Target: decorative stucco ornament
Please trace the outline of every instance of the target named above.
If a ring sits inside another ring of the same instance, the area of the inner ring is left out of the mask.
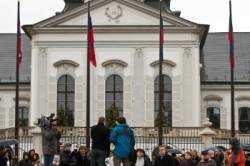
[[[114,21],[116,22],[114,23],[118,23],[121,21],[119,20],[123,15],[123,10],[121,6],[119,5],[118,5],[114,7],[107,7],[105,11],[105,15],[108,17],[109,21],[109,22]]]

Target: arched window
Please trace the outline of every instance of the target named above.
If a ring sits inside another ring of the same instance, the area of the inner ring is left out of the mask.
[[[63,126],[67,126],[71,127],[74,126],[74,108],[75,94],[75,83],[74,78],[68,75],[63,75],[58,79],[57,90],[57,109],[58,125]]]
[[[123,116],[123,81],[121,77],[117,75],[110,75],[106,80],[106,88],[105,103],[105,107],[106,111],[105,113],[107,124],[109,127],[113,127],[115,125],[115,121],[116,117],[121,116]]]
[[[163,94],[164,92],[163,102],[164,106],[163,107],[164,111],[163,118],[163,127],[172,127],[172,81],[170,77],[166,75],[163,75],[163,80],[164,90]],[[159,76],[157,76],[154,82],[154,101],[155,119],[155,127],[159,126],[158,125],[159,117],[158,118],[159,110]]]
[[[210,122],[212,122],[212,127],[215,128],[219,129],[220,127],[220,108],[214,107],[211,107],[207,108],[207,117],[208,117]]]
[[[18,117],[19,122],[19,126],[24,127],[28,127],[29,125],[29,109],[26,107],[19,107],[19,119]]]
[[[239,130],[243,133],[250,133],[250,108],[246,107],[242,107],[240,108],[239,109]]]

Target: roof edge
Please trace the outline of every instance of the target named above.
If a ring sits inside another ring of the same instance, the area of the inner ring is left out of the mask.
[[[30,39],[32,39],[32,33],[33,25],[23,25],[22,28],[25,33],[29,38]]]

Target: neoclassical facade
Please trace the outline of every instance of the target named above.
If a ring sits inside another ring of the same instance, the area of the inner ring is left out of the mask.
[[[159,97],[159,60],[159,10],[152,1],[122,0],[91,0],[91,13],[94,30],[97,67],[91,66],[91,125],[95,124],[99,116],[107,116],[107,112],[114,107],[118,110],[119,115],[126,116],[129,126],[140,127],[155,127],[159,108],[158,103]],[[63,11],[48,19],[32,25],[25,25],[23,28],[31,43],[31,62],[30,85],[26,84],[27,92],[22,88],[21,101],[28,110],[23,113],[28,112],[29,126],[33,124],[41,115],[48,115],[52,113],[63,115],[66,126],[86,126],[86,78],[87,34],[87,4],[68,0]],[[171,11],[166,4],[163,14],[165,39],[164,46],[164,60],[163,64],[164,84],[164,107],[165,111],[164,118],[167,125],[177,127],[200,127],[205,118],[209,117],[215,128],[230,129],[230,87],[228,81],[212,79],[208,76],[213,76],[213,67],[206,64],[206,60],[213,61],[207,57],[212,52],[214,45],[206,46],[206,39],[208,34],[209,26],[191,22],[180,17],[178,12]],[[250,87],[247,80],[236,84],[236,129],[243,128],[250,122]],[[0,122],[2,128],[13,127],[13,121],[10,117],[14,118],[14,105],[10,108],[4,108],[4,103],[0,100],[0,117],[5,117]],[[248,119],[241,117],[243,113],[249,117]],[[0,99],[5,93],[1,89]],[[14,89],[11,93],[14,99]],[[163,1],[167,4],[171,1]]]

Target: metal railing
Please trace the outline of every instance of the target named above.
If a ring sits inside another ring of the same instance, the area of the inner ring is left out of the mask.
[[[163,128],[163,136],[166,137],[199,137],[201,132],[203,128],[201,127],[174,127],[170,128]],[[132,127],[136,136],[155,137],[159,136],[158,135],[158,128],[150,127]],[[62,132],[62,136],[85,136],[86,131],[86,127],[59,127]],[[0,129],[0,139],[6,138],[10,138],[14,137],[14,128],[10,128],[8,129]],[[216,133],[216,138],[227,138],[231,137],[231,132],[230,130],[220,129],[213,129]],[[29,127],[25,128],[20,128],[19,133],[20,136],[31,136],[31,135],[30,131],[35,127]],[[238,132],[236,132],[237,135],[242,135]]]
[[[200,131],[204,128],[198,127],[174,127],[172,128],[164,128],[163,133],[163,143],[171,147],[179,149],[183,151],[193,149],[195,149],[201,152],[203,143],[200,135]],[[158,129],[151,127],[133,127],[135,135],[136,143],[135,148],[144,148],[148,155],[150,155],[155,147],[157,147],[159,138],[158,137]],[[74,145],[85,144],[86,142],[86,128],[82,127],[60,127],[62,132],[62,136],[60,141],[63,143],[70,143]],[[33,148],[31,130],[34,128],[32,127],[28,128],[20,128],[19,135],[19,144],[21,153],[25,151],[28,151]],[[213,146],[223,146],[227,148],[229,147],[229,140],[231,136],[230,130],[216,130],[216,135],[213,139]],[[14,127],[9,129],[0,129],[0,139],[9,139],[14,138]],[[250,144],[250,139],[249,135],[239,135],[240,140],[242,144]]]

